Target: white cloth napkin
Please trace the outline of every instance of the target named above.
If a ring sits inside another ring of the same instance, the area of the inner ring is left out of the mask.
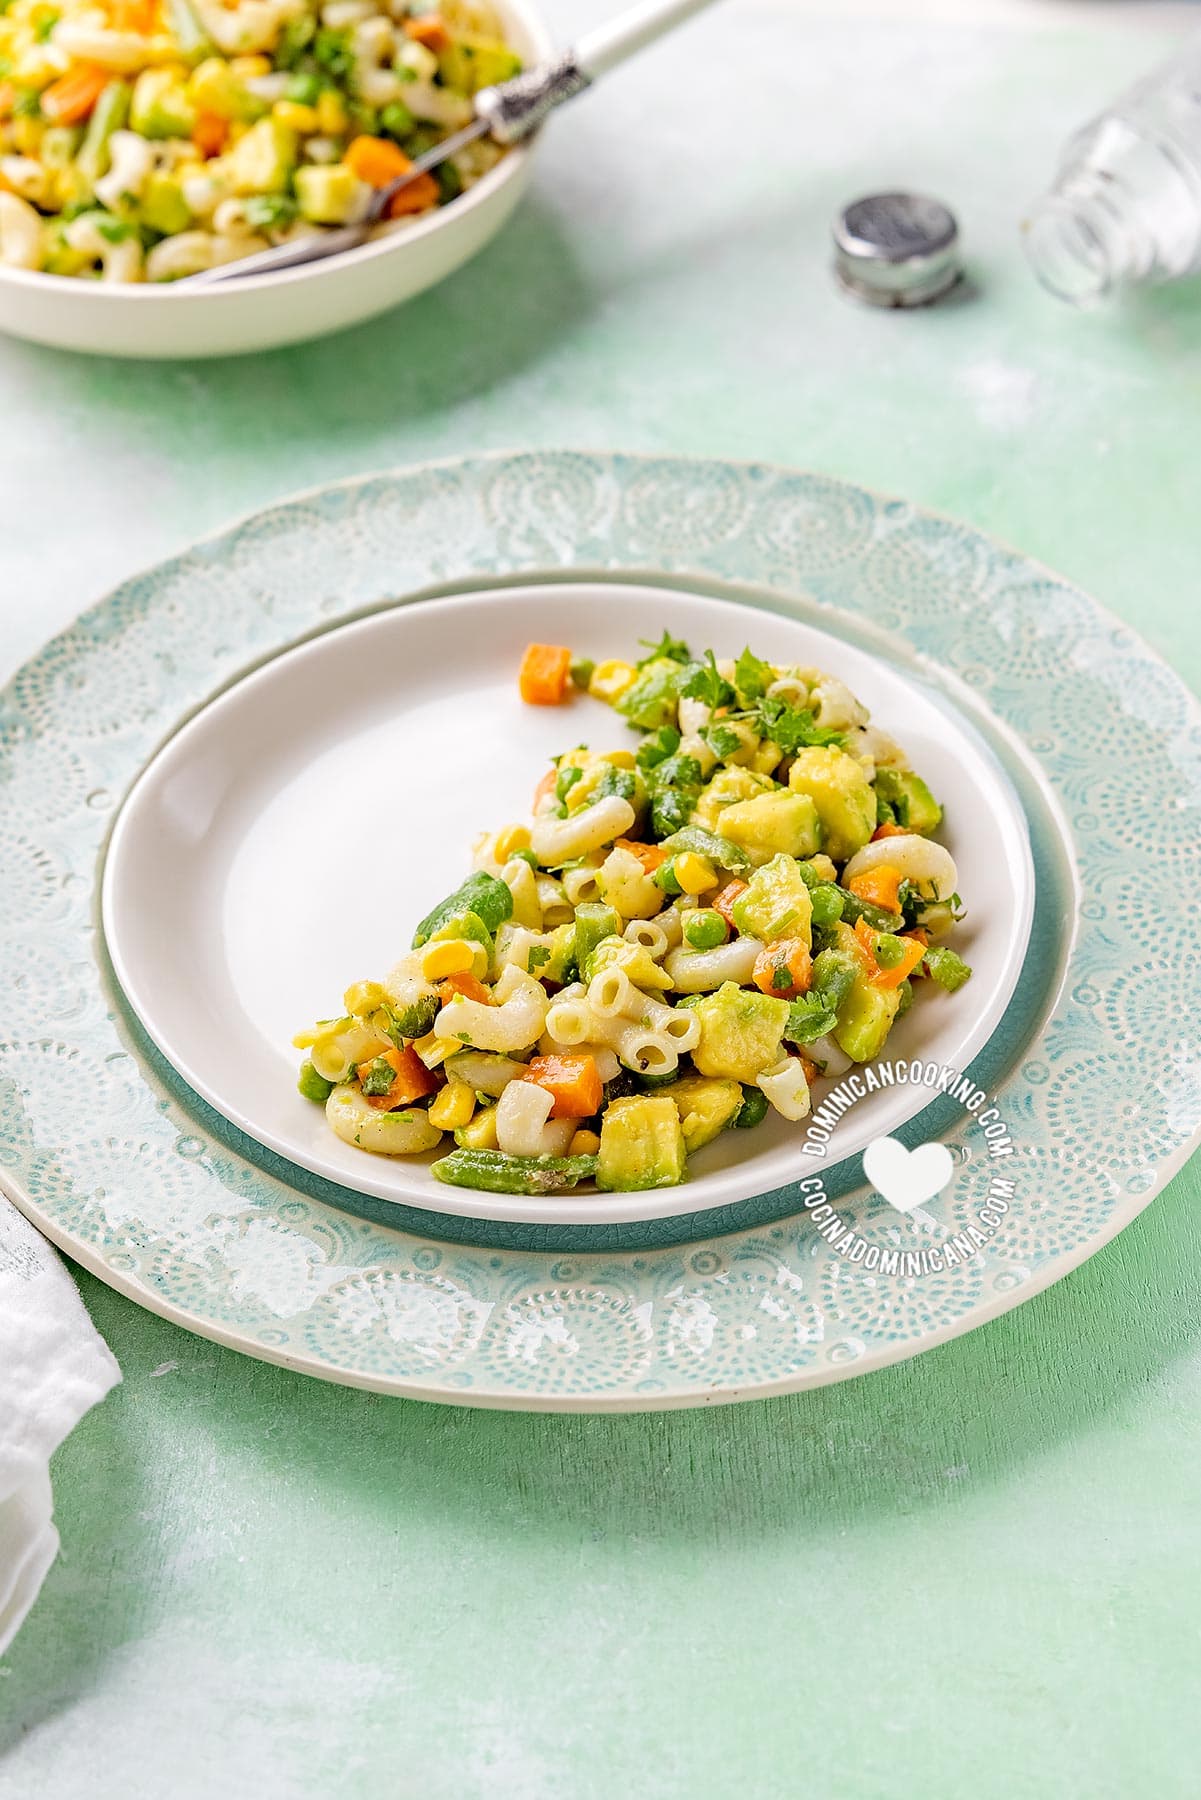
[[[27,1614],[58,1551],[49,1470],[49,1458],[81,1417],[121,1379],[118,1365],[92,1324],[69,1274],[51,1247],[4,1197],[0,1195],[0,1653],[9,1644]]]

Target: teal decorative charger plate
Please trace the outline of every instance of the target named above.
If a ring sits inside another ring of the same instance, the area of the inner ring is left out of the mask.
[[[894,1362],[985,1321],[1056,1280],[1120,1230],[1164,1184],[1198,1140],[1201,1100],[1196,1034],[1201,878],[1201,711],[1178,679],[1139,639],[1077,590],[969,528],[824,477],[766,467],[617,456],[519,454],[435,465],[341,484],[269,509],[123,585],[24,667],[0,698],[0,811],[7,908],[0,958],[7,1007],[0,1051],[0,1182],[18,1206],[67,1253],[140,1303],[233,1348],[336,1380],[429,1399],[501,1406],[616,1410],[703,1403],[810,1386]],[[305,636],[366,611],[470,589],[576,575],[673,586],[798,616],[906,666],[971,722],[1009,774],[1027,815],[1038,885],[1032,945],[1006,1018],[968,1072],[1009,1132],[1008,1196],[987,1241],[972,1249],[967,1234],[995,1189],[997,1168],[981,1121],[945,1094],[897,1135],[911,1144],[941,1136],[955,1156],[955,1181],[927,1213],[899,1214],[865,1183],[859,1156],[825,1172],[826,1225],[797,1187],[696,1216],[601,1228],[525,1228],[431,1215],[333,1188],[274,1157],[209,1110],[149,1046],[114,984],[97,924],[97,882],[115,809],[152,752],[213,693]]]

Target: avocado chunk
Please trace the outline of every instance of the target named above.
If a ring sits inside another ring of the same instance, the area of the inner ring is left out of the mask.
[[[323,224],[337,224],[351,222],[357,217],[368,192],[366,185],[344,163],[318,166],[303,166],[295,172],[295,188],[300,216],[314,223]]]
[[[252,126],[222,161],[235,193],[242,196],[285,192],[297,158],[297,139],[295,133],[273,118],[264,118]],[[331,174],[332,168],[301,170],[302,174]],[[362,186],[348,169],[344,171],[357,188]]]
[[[744,1097],[740,1084],[732,1080],[694,1076],[681,1079],[660,1091],[675,1103],[680,1116],[686,1152],[690,1154],[706,1145],[732,1124],[742,1108]]]
[[[725,808],[719,818],[717,828],[719,834],[744,848],[752,862],[761,866],[780,851],[792,858],[808,856],[818,849],[820,840],[818,813],[813,799],[805,794],[780,791],[737,802]]]
[[[812,906],[809,889],[795,858],[789,854],[779,854],[753,874],[746,889],[735,901],[732,910],[735,924],[741,932],[769,943],[781,937],[798,937],[808,946],[811,941]]]
[[[622,970],[633,984],[641,989],[666,990],[672,986],[671,978],[645,947],[631,942],[618,934],[602,939],[580,966],[581,979],[588,981],[608,967],[616,967]]]
[[[510,79],[522,70],[521,58],[504,43],[483,37],[464,36],[455,38],[439,57],[439,68],[443,82],[450,88],[470,94]]]
[[[226,61],[218,57],[209,57],[193,70],[188,87],[189,94],[196,107],[221,119],[250,123],[263,117],[268,109],[265,103],[251,92]]]
[[[908,830],[923,836],[932,835],[942,821],[942,809],[921,777],[911,770],[903,771],[879,769],[875,781],[879,813]]]
[[[797,753],[789,775],[789,785],[794,793],[807,794],[813,801],[822,827],[825,851],[838,862],[843,862],[869,841],[876,827],[876,796],[861,765],[844,752],[835,748],[807,747]]]
[[[693,813],[693,824],[715,833],[719,832],[721,815],[732,805],[754,799],[762,795],[783,792],[778,783],[741,766],[720,769],[702,791]]]
[[[596,1185],[605,1191],[635,1191],[677,1184],[684,1179],[686,1152],[681,1118],[674,1101],[662,1095],[635,1095],[613,1101],[603,1115]]]
[[[196,109],[183,82],[168,69],[147,68],[139,74],[133,88],[129,118],[131,129],[150,139],[189,138],[196,124]]]
[[[857,975],[839,1012],[838,1023],[833,1034],[840,1048],[857,1063],[867,1062],[879,1054],[900,1008],[901,1000],[901,987],[886,989],[875,986],[863,975]]]
[[[181,184],[177,179],[166,174],[156,173],[149,177],[142,192],[138,210],[141,222],[164,235],[172,235],[185,231],[193,221],[193,215],[185,198]]]
[[[593,952],[602,941],[611,936],[621,936],[621,924],[615,909],[602,902],[584,902],[577,907],[574,924],[566,928],[572,932],[572,961],[581,976]]]
[[[823,956],[851,971],[850,982],[831,980],[823,968],[822,979],[833,995],[837,994],[837,1023],[832,1034],[840,1048],[856,1062],[867,1062],[879,1054],[900,1009],[902,996],[900,988],[884,989],[872,982],[855,934],[847,924],[840,922],[833,929],[835,942]],[[819,967],[815,964],[815,979]]]
[[[701,1075],[752,1085],[761,1072],[779,1059],[784,1031],[789,1021],[789,1004],[785,1000],[739,988],[734,982],[725,982],[715,993],[707,994],[694,1007],[701,1024],[701,1038],[692,1053],[694,1065]]]

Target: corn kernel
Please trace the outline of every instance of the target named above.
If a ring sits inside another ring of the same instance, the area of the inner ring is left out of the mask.
[[[385,1000],[384,990],[379,983],[371,981],[360,981],[351,985],[344,993],[344,1006],[348,1015],[365,1016],[377,1010]]]
[[[457,973],[463,973],[472,969],[475,959],[472,945],[464,940],[459,939],[431,944],[426,950],[422,958],[421,971],[425,981],[436,981]]]
[[[595,1133],[588,1130],[578,1130],[573,1136],[569,1143],[568,1154],[573,1156],[580,1155],[594,1155],[598,1153],[600,1146],[600,1137]]]
[[[601,753],[600,761],[616,767],[633,770],[637,767],[635,756],[632,752],[620,750]]]
[[[673,872],[683,892],[690,895],[698,895],[717,886],[717,876],[711,863],[705,858],[689,851],[674,859]]]
[[[598,664],[594,670],[588,685],[588,692],[595,698],[613,704],[624,695],[637,679],[637,671],[631,664],[615,659],[609,659]]]
[[[749,765],[753,772],[768,775],[772,773],[780,761],[783,753],[779,745],[770,740],[764,740],[759,744]]]
[[[432,1069],[441,1065],[449,1056],[462,1048],[461,1044],[453,1039],[440,1037],[432,1030],[423,1037],[413,1041],[412,1048],[426,1067]]]
[[[429,1105],[429,1122],[444,1130],[459,1129],[469,1124],[475,1110],[475,1098],[473,1090],[463,1082],[451,1079]]]
[[[259,54],[239,56],[232,58],[229,65],[232,72],[241,81],[258,78],[272,73],[271,61],[267,56]]]
[[[522,825],[517,824],[503,828],[496,836],[494,843],[494,852],[497,862],[502,865],[508,862],[517,851],[529,848],[531,841],[530,829]]]
[[[317,111],[314,107],[291,101],[283,100],[275,103],[272,108],[272,116],[282,125],[300,135],[313,135],[319,131],[319,119]]]
[[[44,130],[43,121],[23,116],[12,121],[12,133],[14,149],[20,154],[27,156],[37,156]]]
[[[460,1146],[475,1149],[496,1149],[498,1145],[496,1121],[496,1107],[492,1105],[479,1111],[466,1126],[459,1128],[456,1132],[456,1141]]]
[[[320,95],[317,102],[316,109],[320,131],[327,136],[338,136],[345,132],[349,125],[349,118],[345,104],[336,90],[326,89]]]

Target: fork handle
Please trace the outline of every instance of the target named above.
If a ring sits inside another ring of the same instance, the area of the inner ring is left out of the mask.
[[[575,62],[588,79],[595,79],[707,8],[715,0],[641,0],[613,20],[584,35],[575,47]]]
[[[550,112],[588,87],[590,83],[712,4],[715,0],[641,0],[614,20],[585,35],[574,48],[503,83],[481,90],[475,97],[476,116],[485,121],[493,139],[508,145],[532,134]]]

